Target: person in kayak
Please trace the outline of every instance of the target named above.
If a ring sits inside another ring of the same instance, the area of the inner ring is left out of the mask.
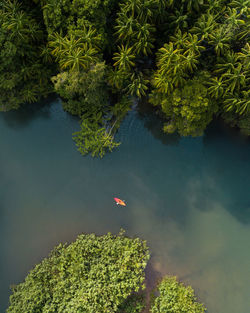
[[[126,205],[126,203],[124,202],[125,201],[118,198],[114,198],[115,201],[117,205],[127,206]]]

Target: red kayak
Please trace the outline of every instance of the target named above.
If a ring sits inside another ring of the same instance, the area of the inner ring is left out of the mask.
[[[117,205],[119,205],[126,206],[125,202],[122,200],[118,198],[114,198],[115,201]]]

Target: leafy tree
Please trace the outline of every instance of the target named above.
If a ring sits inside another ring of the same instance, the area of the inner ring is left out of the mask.
[[[155,299],[151,309],[152,313],[201,313],[205,313],[205,308],[202,303],[197,302],[194,293],[193,289],[189,286],[185,286],[177,281],[175,277],[165,277],[160,283],[157,288],[157,292],[160,294]]]
[[[49,69],[43,61],[41,54],[41,50],[44,45],[45,38],[42,27],[38,22],[39,16],[37,12],[32,9],[26,11],[26,7],[16,0],[11,1],[3,0],[0,4],[0,44],[1,48],[0,57],[0,111],[5,111],[17,108],[25,102],[32,102],[36,101],[42,96],[46,96],[51,90],[49,79],[53,69]]]
[[[109,312],[116,312],[132,292],[136,292],[143,288],[144,276],[144,270],[149,258],[149,253],[145,242],[137,238],[133,239],[124,236],[122,232],[118,236],[109,233],[99,237],[93,234],[78,236],[77,240],[69,245],[66,244],[57,246],[50,254],[48,258],[46,258],[31,271],[23,282],[13,288],[13,293],[10,297],[10,303],[7,313],[22,312],[30,313],[37,312],[98,312],[102,313]]]
[[[81,129],[80,131],[73,133],[73,138],[76,143],[79,152],[83,155],[90,153],[93,157],[96,156],[103,157],[107,150],[111,152],[114,148],[119,146],[121,144],[114,141],[114,136],[112,133],[112,127],[110,130],[106,130],[103,126],[101,129],[97,121],[95,124],[93,120],[87,120],[83,119],[80,125]]]
[[[79,152],[83,155],[90,153],[92,156],[96,156],[103,157],[107,151],[111,152],[114,148],[118,147],[121,143],[115,141],[114,137],[117,130],[121,122],[126,114],[129,110],[131,106],[131,101],[124,95],[110,110],[106,112],[106,119],[103,115],[103,110],[95,111],[91,115],[88,110],[81,118],[80,131],[73,133],[73,139],[76,143]]]
[[[70,31],[84,31],[84,27],[93,27],[96,31],[96,35],[100,36],[102,50],[106,47],[107,43],[107,35],[108,29],[107,18],[110,18],[113,9],[116,2],[115,0],[104,0],[106,1],[98,0],[95,1],[81,0],[74,1],[68,0],[59,1],[55,0],[48,0],[46,1],[42,1],[43,5],[42,7],[43,11],[44,20],[47,30],[49,34],[56,32],[66,35]]]
[[[160,101],[160,105],[168,120],[168,121],[164,126],[164,131],[170,133],[176,131],[181,135],[186,136],[190,135],[193,136],[197,136],[202,135],[207,125],[211,122],[213,114],[217,111],[217,107],[214,102],[210,100],[207,93],[207,89],[204,83],[206,75],[203,74],[187,82],[185,86],[181,88],[175,89],[171,95],[167,97],[163,97]]]
[[[103,114],[108,106],[108,94],[107,87],[105,83],[106,71],[106,65],[102,62],[94,65],[87,71],[77,71],[63,72],[52,78],[55,88],[56,92],[62,97],[64,101],[63,105],[64,109],[71,113],[80,117],[87,112],[89,117],[91,114],[92,116],[96,115],[102,110]]]

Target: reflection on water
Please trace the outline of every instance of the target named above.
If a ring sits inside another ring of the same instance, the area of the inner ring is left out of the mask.
[[[38,112],[28,113],[27,125],[19,121],[26,113],[11,112],[0,115],[0,135],[2,147],[0,157],[0,278],[1,312],[6,308],[9,291],[8,286],[22,281],[30,268],[48,254],[54,245],[60,242],[70,242],[81,232],[94,232],[101,234],[111,231],[117,233],[122,226],[129,235],[142,237],[147,240],[152,252],[151,265],[157,278],[166,273],[177,275],[183,281],[192,285],[211,313],[249,313],[248,303],[250,271],[250,252],[248,239],[250,238],[250,200],[247,180],[250,173],[250,143],[223,128],[216,129],[214,124],[202,138],[176,138],[173,145],[173,138],[160,133],[161,125],[157,118],[133,111],[126,117],[117,136],[123,143],[118,149],[101,160],[81,156],[76,150],[70,134],[79,127],[75,119],[63,112],[58,100],[39,108]],[[127,208],[116,206],[112,199],[114,195],[127,201]]]

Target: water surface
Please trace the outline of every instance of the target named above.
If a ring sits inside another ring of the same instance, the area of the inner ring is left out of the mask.
[[[249,190],[250,158],[250,142],[239,135],[218,124],[212,125],[202,138],[180,138],[175,135],[167,136],[162,134],[159,120],[152,114],[139,113],[135,110],[129,113],[121,126],[117,137],[122,141],[122,145],[114,152],[105,156],[102,160],[89,157],[82,157],[76,150],[70,134],[79,128],[76,119],[62,111],[59,99],[44,105],[38,105],[14,112],[0,113],[0,139],[1,143],[0,168],[0,312],[4,311],[8,305],[9,285],[21,282],[32,267],[49,253],[52,248],[60,242],[70,242],[83,232],[93,232],[103,234],[109,231],[117,233],[121,227],[125,229],[128,235],[140,237],[147,240],[152,252],[152,267],[162,275],[167,273],[177,275],[180,280],[193,286],[200,300],[205,303],[209,313],[249,313],[250,275],[250,194]],[[114,196],[127,200],[127,208],[116,206],[112,200]]]

